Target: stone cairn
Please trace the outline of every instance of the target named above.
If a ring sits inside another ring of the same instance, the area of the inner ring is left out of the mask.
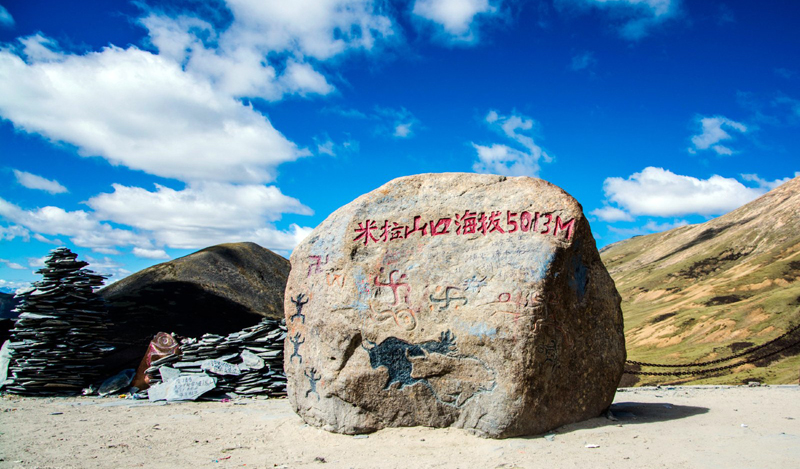
[[[181,354],[171,355],[154,361],[145,372],[152,386],[162,383],[162,366],[178,370],[182,374],[198,374],[207,373],[216,378],[216,386],[212,392],[221,393],[232,392],[245,395],[266,395],[270,397],[286,397],[286,379],[283,369],[283,352],[286,327],[280,321],[265,318],[259,324],[225,336],[206,334],[199,339],[183,339],[180,346]]]
[[[9,392],[32,395],[75,394],[81,392],[82,388],[102,378],[102,359],[115,348],[104,342],[110,325],[104,301],[93,291],[103,284],[105,277],[83,268],[89,263],[76,260],[78,255],[63,247],[52,251],[45,263],[46,267],[36,272],[45,278],[33,284],[34,288],[17,296],[22,300],[17,310],[20,314],[11,333],[9,344],[10,353],[9,380],[5,387]]]

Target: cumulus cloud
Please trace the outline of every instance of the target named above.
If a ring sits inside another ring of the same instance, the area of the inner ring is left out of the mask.
[[[537,176],[540,168],[539,161],[550,162],[551,158],[534,140],[528,133],[533,132],[536,121],[523,115],[513,114],[509,116],[502,116],[492,109],[484,119],[490,128],[503,135],[513,142],[518,149],[505,144],[493,144],[488,146],[472,143],[477,153],[478,160],[473,164],[473,170],[480,173],[492,173],[513,176]]]
[[[485,17],[497,14],[498,9],[487,0],[416,0],[412,10],[413,15],[433,23],[440,29],[446,39],[452,42],[473,42],[476,38],[476,24],[479,17]]]
[[[15,169],[13,172],[19,184],[30,189],[42,190],[53,194],[64,193],[68,192],[67,188],[56,181],[47,179],[43,177],[26,172],[20,171]]]
[[[701,132],[695,135],[691,138],[692,146],[687,150],[694,155],[698,151],[707,150],[711,149],[719,155],[731,155],[734,151],[730,148],[720,144],[719,142],[734,139],[726,130],[742,133],[746,133],[749,129],[743,124],[721,116],[714,116],[712,117],[698,117],[696,120]]]
[[[325,95],[336,91],[327,74],[342,56],[352,51],[373,52],[395,40],[395,26],[381,1],[372,0],[229,0],[189,11],[165,10],[139,3],[144,13],[139,23],[148,31],[145,48],[109,46],[101,50],[77,54],[65,51],[53,39],[37,33],[0,48],[0,113],[18,129],[75,147],[82,157],[103,157],[108,163],[187,183],[183,191],[159,186],[153,191],[115,184],[113,193],[96,195],[87,202],[93,211],[71,210],[50,206],[26,210],[0,198],[0,215],[10,223],[0,227],[0,238],[60,243],[54,236],[64,236],[77,245],[114,255],[121,248],[129,248],[140,258],[165,258],[164,247],[196,248],[227,241],[251,240],[272,249],[291,250],[311,229],[292,224],[286,231],[273,227],[283,213],[311,214],[311,210],[295,199],[283,195],[278,188],[262,185],[273,180],[279,164],[313,154],[284,137],[250,102],[255,99],[277,101],[288,95]],[[387,134],[400,138],[412,137],[420,123],[403,108],[381,119],[391,122]],[[359,142],[349,141],[338,144],[329,139],[315,139],[316,155],[356,150]],[[34,174],[17,172],[21,184],[55,192],[64,187]]]
[[[638,40],[648,35],[653,28],[672,18],[676,17],[679,12],[679,0],[559,0],[557,5],[561,7],[572,6],[581,9],[597,9],[605,12],[618,24],[620,36],[629,40]]]
[[[311,210],[296,199],[286,196],[276,187],[257,185],[240,185],[207,182],[190,185],[181,191],[157,185],[155,191],[115,184],[114,192],[101,194],[86,201],[97,218],[132,227],[147,234],[156,245],[185,249],[193,249],[226,242],[253,241],[272,249],[292,249],[306,229],[293,225],[289,231],[280,231],[269,225],[280,218],[282,213],[312,214]]]
[[[181,191],[158,185],[154,191],[115,184],[111,193],[103,193],[89,199],[86,203],[92,211],[68,211],[52,205],[27,211],[0,198],[0,216],[16,224],[9,227],[0,227],[0,234],[5,240],[23,236],[28,239],[32,231],[37,240],[56,244],[44,235],[68,237],[74,245],[90,248],[96,252],[110,255],[119,254],[118,247],[132,247],[133,254],[141,258],[162,259],[170,257],[162,247],[185,249],[196,249],[227,242],[252,241],[274,250],[291,251],[312,229],[292,224],[288,230],[279,230],[272,225],[285,213],[309,215],[313,212],[296,199],[282,194],[277,187],[271,186],[204,182],[189,185]]]
[[[75,145],[83,156],[100,156],[112,163],[160,176],[185,180],[215,180],[260,182],[272,180],[275,165],[309,154],[289,141],[261,114],[230,97],[215,92],[209,83],[183,71],[179,65],[160,56],[134,48],[124,49],[109,47],[100,52],[83,55],[61,54],[59,60],[27,62],[7,49],[0,51],[0,87],[7,92],[0,94],[0,114],[12,121],[17,128],[41,134],[54,141],[66,142]]]
[[[334,89],[311,61],[324,61],[352,50],[373,50],[380,42],[393,37],[394,27],[390,18],[382,14],[380,4],[372,0],[297,0],[290,2],[279,0],[227,0],[226,5],[234,20],[225,30],[217,30],[210,22],[191,14],[172,16],[154,9],[140,22],[149,31],[152,44],[164,55],[176,62],[184,64],[187,71],[207,78],[220,90],[234,96],[258,97],[270,100],[280,99],[285,93],[314,94],[327,94]]]
[[[8,12],[6,8],[0,5],[0,27],[8,28],[12,28],[15,23],[12,15]]]
[[[0,197],[0,215],[28,231],[48,235],[63,235],[69,237],[72,242],[78,246],[91,248],[100,252],[114,251],[114,246],[127,246],[131,245],[146,246],[150,245],[149,241],[133,232],[113,227],[106,223],[101,223],[90,213],[82,210],[68,211],[58,207],[48,206],[32,210],[25,210],[5,200]]]
[[[647,216],[670,217],[694,214],[707,216],[722,214],[737,208],[753,200],[766,192],[764,188],[748,188],[735,179],[715,175],[705,180],[689,176],[679,175],[662,168],[648,167],[643,170],[630,176],[626,179],[617,177],[606,178],[603,185],[606,198],[617,205],[619,209],[633,216]]]

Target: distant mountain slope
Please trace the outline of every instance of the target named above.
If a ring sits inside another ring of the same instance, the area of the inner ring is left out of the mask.
[[[743,349],[769,341],[800,321],[800,176],[773,190],[756,200],[725,215],[702,224],[681,227],[666,232],[637,237],[608,246],[601,251],[601,256],[615,281],[622,298],[629,360],[664,363],[683,363],[727,357]],[[800,372],[800,346],[790,351],[759,362],[740,366],[717,376],[702,379],[686,378],[642,377],[638,384],[662,382],[727,383],[734,384],[755,380],[770,383],[797,383]]]
[[[174,260],[146,268],[100,290],[99,294],[108,302],[110,317],[114,324],[111,341],[119,348],[113,360],[125,361],[132,360],[138,363],[153,336],[159,332],[173,332],[186,337],[199,337],[206,333],[226,335],[256,324],[264,317],[275,319],[283,319],[283,296],[291,266],[288,260],[256,244],[245,242],[213,246]]]

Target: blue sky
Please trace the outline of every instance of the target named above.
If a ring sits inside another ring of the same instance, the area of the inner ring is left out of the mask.
[[[336,208],[396,177],[427,172],[481,172],[541,177],[562,187],[583,205],[599,245],[688,223],[697,223],[733,210],[797,174],[800,120],[800,2],[636,0],[411,0],[386,2],[367,0],[76,1],[0,0],[0,289],[12,291],[38,278],[34,273],[49,250],[64,244],[115,280],[153,264],[223,242],[253,241],[284,255]]]

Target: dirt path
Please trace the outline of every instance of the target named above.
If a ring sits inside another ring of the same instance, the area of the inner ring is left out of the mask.
[[[427,467],[466,468],[588,468],[748,468],[752,467],[797,468],[800,460],[800,387],[795,386],[627,388],[619,391],[612,409],[618,421],[600,418],[563,427],[546,436],[500,440],[481,439],[460,430],[417,428],[387,429],[362,438],[333,434],[308,426],[292,412],[286,400],[243,399],[231,402],[194,402],[164,405],[114,398],[21,398],[10,394],[0,397],[0,467],[41,468],[198,468],[202,467],[293,468],[416,468]]]

